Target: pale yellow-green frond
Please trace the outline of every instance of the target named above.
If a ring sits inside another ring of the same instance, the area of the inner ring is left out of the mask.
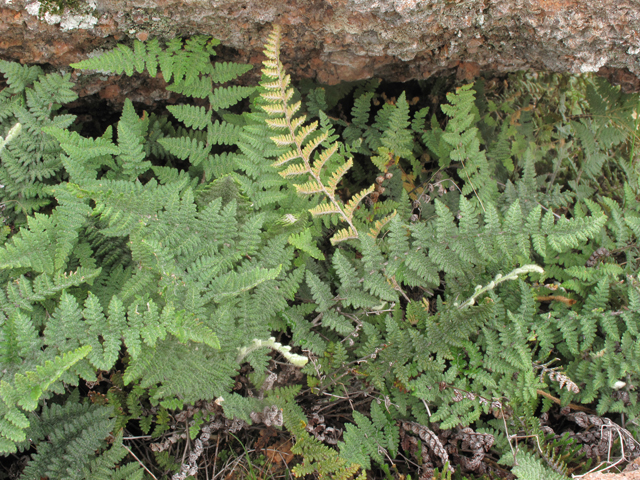
[[[295,103],[295,104],[287,106],[286,111],[286,115],[291,119],[300,108],[301,106],[301,102],[299,101]]]
[[[271,78],[278,78],[279,76],[277,70],[272,69],[268,69],[264,68],[262,71],[263,74]]]
[[[268,114],[273,115],[277,115],[277,114],[281,115],[285,113],[283,106],[279,105],[278,106],[274,105],[262,105],[263,110],[265,110]]]
[[[375,186],[371,185],[370,187],[359,192],[354,195],[349,201],[346,205],[344,212],[346,217],[351,221],[355,210],[364,197],[368,195],[375,190]]]
[[[352,159],[349,159],[342,165],[337,168],[333,173],[327,185],[327,190],[333,194],[338,184],[342,178],[351,167],[353,163]]]
[[[265,46],[265,54],[268,52],[272,53],[277,59],[280,49],[280,33],[281,33],[279,25],[274,25],[272,33],[269,35],[267,43]]]
[[[283,134],[285,135],[273,136],[275,137],[270,137],[273,142],[280,146],[284,146],[293,144],[295,141],[292,135],[288,134]]]
[[[267,41],[265,45],[265,49],[269,48],[270,46],[277,54],[276,47],[277,43],[279,39],[280,30],[278,25],[274,25],[272,30],[268,37]]]
[[[269,35],[268,40],[265,46],[264,53],[267,58],[263,63],[266,68],[262,70],[264,74],[272,78],[278,78],[279,76],[280,65],[278,56],[280,51],[280,30],[278,26],[274,26],[273,32]]]
[[[279,174],[285,178],[311,174],[306,182],[294,184],[297,192],[304,195],[324,194],[328,199],[308,211],[314,216],[335,215],[348,224],[347,228],[339,231],[332,239],[332,244],[352,238],[358,238],[358,233],[352,221],[354,212],[364,197],[372,192],[373,186],[355,195],[348,204],[345,214],[345,204],[334,194],[338,184],[353,164],[353,159],[347,160],[333,172],[326,185],[321,174],[328,161],[338,152],[339,143],[332,143],[323,151],[319,151],[311,168],[314,153],[329,137],[329,131],[318,131],[318,120],[306,125],[307,116],[302,114],[295,118],[301,107],[301,101],[290,104],[294,95],[294,89],[290,87],[291,79],[285,71],[279,57],[280,41],[280,29],[276,26],[269,38],[266,54],[265,69],[274,80],[264,83],[265,91],[261,95],[268,104],[262,106],[263,110],[275,117],[282,115],[286,118],[275,118],[266,120],[267,125],[274,130],[288,130],[287,134],[272,136],[271,140],[278,146],[288,146],[287,150],[271,165],[275,168],[286,167]]]
[[[280,81],[275,81],[273,82],[269,82],[261,83],[261,86],[268,90],[271,90],[280,89],[281,86]]]
[[[330,240],[333,245],[340,242],[351,239],[358,239],[358,233],[351,227],[347,227],[347,228],[339,230]]]
[[[276,102],[280,103],[282,101],[282,97],[280,93],[281,92],[275,91],[273,92],[269,92],[261,93],[261,97],[270,102]]]
[[[315,180],[311,180],[303,184],[298,184],[294,185],[298,193],[305,194],[322,193],[324,190],[324,186]]]
[[[268,39],[265,45],[265,52],[272,53],[277,58],[278,58],[279,52],[279,38],[278,38],[273,34],[271,34]]]
[[[261,97],[268,101],[286,103],[293,97],[294,93],[293,89],[288,89],[285,93],[284,99],[280,91],[276,91],[261,93]]]
[[[318,123],[319,122],[315,121],[310,124],[303,127],[302,128],[295,137],[295,142],[299,145],[301,146],[308,135],[312,133],[317,129]]]
[[[305,146],[302,151],[304,158],[308,160],[310,159],[313,152],[320,144],[328,138],[328,132],[324,132],[314,139]]]
[[[273,72],[277,72],[278,70],[278,65],[277,61],[268,59],[269,60],[265,60],[262,62],[265,67],[263,70],[263,73],[265,69],[266,69]]]
[[[284,170],[278,173],[284,178],[305,174],[309,174],[309,170],[305,164],[291,164]]]
[[[327,202],[324,202],[308,210],[314,216],[318,216],[330,214],[341,214],[341,212],[335,204]]]
[[[338,147],[338,143],[333,143],[330,147],[322,152],[314,163],[312,169],[312,174],[318,177],[322,168],[330,157],[337,151]]]
[[[291,130],[294,132],[303,124],[306,119],[306,115],[302,115],[292,120],[291,121]]]
[[[341,480],[348,479],[355,475],[361,467],[361,465],[352,463],[346,467],[343,474],[342,473],[342,478],[338,479],[338,476],[334,474],[334,478],[337,480]],[[354,480],[366,480],[366,470],[362,469],[361,473]]]
[[[269,127],[273,128],[274,129],[286,129],[289,127],[285,118],[266,118],[265,121]]]
[[[277,68],[273,67],[270,67],[266,65],[262,68],[262,73],[268,76],[266,77],[279,79],[280,77],[280,72]]]
[[[291,83],[291,80],[290,75],[286,74],[282,79],[281,84],[281,88],[286,89],[288,88]],[[287,89],[290,90],[293,92],[293,89]]]
[[[289,150],[289,151],[279,156],[277,160],[271,164],[271,166],[276,168],[280,167],[284,165],[290,161],[296,158],[301,158],[297,151],[298,150]]]
[[[375,239],[380,233],[382,229],[386,225],[394,218],[397,213],[395,210],[392,213],[382,219],[376,221],[374,225],[370,230],[369,235]]]

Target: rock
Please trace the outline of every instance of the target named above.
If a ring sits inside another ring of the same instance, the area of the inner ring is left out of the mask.
[[[0,57],[25,63],[50,64],[58,68],[85,58],[90,54],[136,38],[142,41],[152,37],[169,38],[198,34],[211,35],[222,41],[221,58],[261,65],[263,45],[273,22],[283,25],[282,55],[286,66],[294,78],[310,78],[327,84],[376,77],[391,81],[404,81],[457,72],[458,78],[471,79],[480,72],[499,73],[531,68],[561,72],[599,72],[628,90],[640,90],[640,35],[640,5],[630,0],[265,0],[259,1],[241,0],[78,0],[79,6],[56,14],[41,12],[39,0],[0,0]],[[105,98],[113,97],[115,89],[102,93]],[[257,80],[260,71],[256,68],[250,80]]]
[[[616,473],[592,473],[580,478],[583,480],[640,480],[640,470],[636,471]]]
[[[629,463],[621,473],[594,472],[581,477],[582,480],[640,480],[640,458],[636,458],[635,460]]]

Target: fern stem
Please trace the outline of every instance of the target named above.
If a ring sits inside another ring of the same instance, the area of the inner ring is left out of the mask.
[[[0,137],[0,153],[5,147],[5,146],[19,134],[22,128],[22,124],[20,123],[16,123],[8,132],[5,138]]]
[[[132,450],[123,443],[122,445],[143,468],[154,480],[157,480],[157,478],[144,464],[133,452]]]
[[[498,274],[489,284],[484,287],[480,285],[476,286],[474,294],[461,305],[454,304],[457,308],[462,309],[474,305],[477,297],[486,292],[492,290],[504,281],[512,280],[516,280],[519,274],[535,272],[538,273],[544,273],[543,269],[537,265],[531,264],[513,270],[505,276]]]

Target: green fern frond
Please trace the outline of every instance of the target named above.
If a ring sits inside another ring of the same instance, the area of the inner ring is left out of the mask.
[[[83,358],[87,356],[91,350],[91,346],[84,346],[55,358],[51,360],[46,360],[43,365],[39,365],[32,371],[16,374],[12,383],[4,382],[0,383],[0,393],[3,402],[0,406],[0,412],[11,420],[0,421],[0,434],[6,441],[0,442],[1,453],[8,453],[15,452],[17,448],[16,443],[24,441],[26,437],[25,429],[28,425],[23,415],[16,409],[19,407],[26,411],[32,411],[36,409],[40,399],[62,375],[66,371]]]
[[[209,154],[211,147],[196,139],[187,137],[175,137],[173,138],[162,138],[157,141],[169,152],[182,160],[189,159],[193,166],[197,166],[206,159]]]
[[[256,269],[242,273],[230,272],[218,278],[212,283],[211,288],[212,292],[210,296],[213,301],[219,301],[226,297],[238,295],[240,293],[249,290],[266,281],[275,279],[280,274],[281,266],[273,269]]]
[[[24,91],[27,87],[31,86],[43,73],[41,67],[37,66],[32,66],[22,65],[18,63],[2,60],[0,63],[0,71],[5,77],[12,93],[16,93]]]
[[[520,451],[516,457],[517,465],[512,469],[517,478],[524,480],[533,480],[545,478],[551,480],[559,480],[564,479],[567,477],[556,472],[547,466],[542,460],[538,459],[530,453],[525,451]]]
[[[166,49],[161,49],[157,39],[153,39],[146,43],[135,40],[133,50],[124,45],[118,45],[115,49],[103,54],[71,65],[74,68],[110,72],[118,74],[125,73],[129,76],[133,75],[134,71],[141,73],[146,69],[152,77],[155,77],[159,66],[165,80],[169,82],[173,76],[175,84],[199,72],[212,73],[209,57],[214,54],[212,47],[220,42],[204,37],[192,37],[183,46],[183,41],[178,38],[167,43]]]
[[[49,407],[44,407],[39,417],[32,416],[29,436],[37,445],[37,450],[23,472],[24,478],[38,478],[42,477],[57,478],[61,477],[80,480],[86,478],[83,471],[91,462],[92,470],[102,463],[102,469],[112,469],[126,455],[126,451],[117,440],[110,449],[106,449],[106,439],[112,430],[115,420],[110,417],[110,408],[96,405],[84,405],[68,401],[64,406],[53,404]],[[106,450],[104,454],[100,455],[100,450]]]
[[[210,105],[213,110],[219,110],[226,109],[231,106],[248,97],[255,91],[255,87],[233,86],[229,87],[218,87],[213,92],[208,95]]]
[[[207,111],[204,107],[199,107],[191,105],[170,105],[166,107],[178,120],[184,123],[187,128],[195,128],[197,131],[203,129],[212,122],[212,110]]]
[[[309,228],[306,228],[304,231],[298,234],[291,234],[289,237],[288,242],[292,245],[300,250],[319,260],[325,260],[325,256],[315,244],[313,241],[311,232]]]

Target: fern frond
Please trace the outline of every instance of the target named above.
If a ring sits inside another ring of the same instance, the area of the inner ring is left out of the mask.
[[[302,184],[296,184],[294,185],[298,193],[307,195],[317,193],[324,193],[325,189],[323,185],[316,180],[312,180]]]
[[[140,73],[144,70],[146,51],[144,44],[140,41],[141,45],[136,49],[138,58],[130,48],[124,45],[119,45],[114,49],[99,56],[94,57],[69,65],[74,68],[95,70],[106,73],[122,74],[124,72],[129,76],[133,75],[135,69]],[[171,77],[165,75],[167,82]]]
[[[207,133],[207,143],[213,145],[219,144],[220,145],[236,145],[240,136],[240,129],[238,126],[225,122],[216,121],[208,124]]]
[[[317,120],[301,128],[301,130],[295,135],[295,143],[298,145],[303,145],[305,140],[307,136],[316,131],[318,124]],[[291,129],[295,131],[295,127]]]
[[[227,108],[250,96],[255,91],[255,87],[233,86],[229,87],[222,87],[216,88],[213,92],[209,94],[209,102],[213,110],[219,110]]]
[[[118,135],[118,147],[120,151],[118,157],[121,163],[123,173],[131,178],[135,178],[144,173],[151,167],[151,161],[145,161],[146,155],[143,148],[144,138],[147,132],[148,119],[138,117],[134,109],[131,101],[127,98],[124,105],[122,115],[117,127]]]
[[[514,474],[519,478],[525,480],[543,478],[551,480],[561,480],[566,478],[566,476],[558,473],[549,467],[539,459],[530,453],[525,451],[520,451],[517,456],[518,465],[513,468]]]
[[[304,164],[292,164],[294,165],[289,165],[286,169],[280,172],[280,175],[284,178],[301,175],[310,173]]]
[[[282,135],[271,137],[271,140],[279,146],[285,146],[290,145],[295,143],[295,140],[292,135],[288,134],[284,134],[286,135]]]
[[[280,274],[281,266],[271,269],[255,269],[242,273],[230,272],[215,279],[210,286],[211,293],[209,295],[213,301],[219,301],[226,297],[235,296],[245,291],[249,290],[266,281],[275,279]]]
[[[183,160],[189,159],[192,165],[196,166],[206,159],[209,153],[211,148],[206,145],[201,141],[194,138],[184,137],[176,137],[172,138],[162,138],[157,141],[172,154]]]
[[[319,177],[322,169],[326,163],[331,157],[333,155],[337,152],[338,148],[338,144],[334,143],[331,147],[323,151],[314,162],[311,171],[314,176]]]
[[[396,216],[397,213],[394,209],[394,212],[380,220],[376,220],[374,226],[370,228],[369,235],[373,238],[377,238],[377,237],[385,226]]]
[[[37,446],[37,450],[22,474],[27,478],[67,478],[71,480],[79,480],[86,478],[82,471],[92,459],[96,462],[100,457],[99,450],[106,445],[106,438],[114,428],[115,420],[110,418],[110,407],[78,403],[68,400],[63,406],[55,404],[43,409],[41,416],[32,418],[33,425],[29,431],[29,436]],[[115,458],[122,459],[127,451],[120,446],[121,452]],[[115,462],[108,464],[108,457],[101,459],[113,469]],[[118,447],[116,443],[112,448],[117,451]],[[109,456],[113,456],[113,450]]]
[[[286,118],[265,118],[265,121],[268,126],[275,130],[280,129],[288,129],[289,127]],[[298,119],[302,118],[303,117],[298,117]]]
[[[16,374],[14,381],[14,386],[7,384],[0,386],[0,391],[4,400],[16,404],[26,410],[31,411],[36,409],[40,398],[62,375],[67,370],[90,353],[91,347],[87,345],[65,353],[61,356],[44,362],[44,365],[37,366],[35,370],[24,374]]]
[[[290,161],[297,158],[302,158],[298,151],[292,149],[287,152],[279,157],[277,161],[271,164],[272,167],[280,167],[284,165]]]
[[[308,163],[314,150],[327,139],[329,135],[327,132],[324,132],[318,136],[305,145],[302,149],[302,153],[303,157]]]
[[[263,105],[262,107],[268,114],[273,115],[281,114],[285,114],[286,110],[285,107],[279,104],[272,104],[268,105]]]
[[[77,133],[66,130],[56,127],[44,127],[43,131],[55,137],[59,142],[64,151],[71,157],[77,161],[85,161],[92,158],[104,155],[116,155],[121,152],[111,141],[103,137],[99,137],[95,139],[82,137]]]
[[[22,92],[27,87],[33,84],[43,73],[41,67],[37,66],[32,66],[22,65],[18,63],[1,60],[0,63],[0,72],[4,75],[12,93]]]
[[[331,239],[331,243],[334,245],[337,243],[351,239],[358,239],[358,234],[356,230],[350,227],[343,229],[339,230]]]
[[[375,190],[375,186],[371,185],[370,187],[361,191],[356,194],[349,200],[344,209],[344,215],[350,220],[352,220],[354,211],[365,197],[371,193]]]
[[[326,186],[326,191],[327,189],[329,197],[333,197],[338,184],[349,169],[350,169],[353,164],[353,160],[350,159],[336,169],[333,173]],[[351,218],[348,219],[350,222]]]
[[[307,227],[304,231],[298,234],[291,234],[288,239],[288,242],[295,247],[307,253],[314,258],[318,260],[325,260],[325,256],[315,244],[314,240],[312,238],[311,232]]]
[[[350,216],[344,214],[342,203],[335,195],[337,185],[352,164],[352,159],[337,167],[326,186],[323,181],[321,171],[329,158],[336,153],[339,146],[332,141],[311,167],[313,152],[330,139],[330,129],[327,125],[320,133],[307,140],[311,134],[316,132],[318,125],[317,121],[303,127],[305,116],[295,117],[301,106],[301,101],[289,104],[294,92],[289,86],[291,78],[286,74],[279,57],[279,28],[275,27],[265,48],[265,54],[268,59],[264,63],[263,74],[273,80],[261,84],[268,91],[262,94],[263,103],[260,107],[271,116],[280,118],[266,123],[276,130],[289,129],[288,133],[272,137],[272,141],[283,147],[290,146],[286,152],[280,155],[277,161],[271,165],[277,168],[294,159],[300,158],[305,167],[290,167],[284,172],[280,172],[284,177],[308,172],[311,178],[305,183],[294,185],[298,193],[307,195],[317,193],[326,195],[329,201],[339,213],[339,217],[349,225],[348,234],[342,233],[344,238],[357,238],[357,231]],[[314,211],[320,214],[320,209]]]
[[[332,214],[340,214],[342,211],[336,208],[335,204],[327,202],[324,202],[308,210],[314,216],[318,216]]]
[[[247,72],[253,68],[251,65],[228,62],[216,62],[213,68],[211,75],[213,82],[221,84],[233,80]]]
[[[201,107],[190,105],[170,105],[166,107],[178,120],[184,123],[186,127],[200,130],[211,124],[212,110],[207,111],[204,107],[200,106]]]

